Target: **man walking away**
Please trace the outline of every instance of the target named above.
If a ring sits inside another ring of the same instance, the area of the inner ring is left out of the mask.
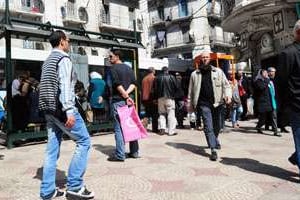
[[[293,133],[295,147],[295,151],[289,159],[292,164],[297,165],[300,170],[300,94],[299,90],[300,86],[300,20],[298,20],[295,25],[293,30],[295,42],[282,51],[279,57],[279,64],[277,72],[278,89],[280,101],[280,109],[285,109],[288,105],[290,108],[290,121]]]
[[[91,145],[90,141],[90,137],[84,122],[75,106],[75,97],[74,88],[76,81],[76,75],[72,66],[72,63],[67,53],[69,50],[69,39],[64,32],[57,30],[51,34],[49,40],[53,49],[49,56],[43,64],[40,84],[39,105],[39,110],[44,113],[47,124],[48,140],[47,144],[43,169],[43,174],[40,191],[40,197],[44,200],[50,200],[64,195],[64,192],[59,191],[55,185],[56,167],[60,152],[60,147],[63,133],[67,134],[75,141],[76,146],[72,160],[69,167],[67,181],[67,199],[91,199],[94,197],[94,193],[87,190],[83,181],[83,176],[86,170],[89,150]]]
[[[158,116],[157,103],[154,102],[152,91],[153,93],[153,85],[155,77],[155,70],[153,67],[149,67],[148,72],[148,74],[143,78],[142,83],[142,102],[145,108],[146,115],[146,119],[148,122],[149,118],[151,118],[152,124],[152,132],[158,133]]]
[[[175,130],[176,128],[175,106],[175,95],[178,90],[177,86],[177,82],[176,78],[172,75],[170,75],[168,71],[168,67],[164,66],[166,67],[161,68],[163,73],[158,76],[157,77],[155,81],[155,91],[157,95],[158,101],[158,111],[159,115],[158,126],[160,130],[160,134],[162,135],[166,133],[170,136],[178,135],[177,134]],[[165,121],[167,116],[168,123]]]

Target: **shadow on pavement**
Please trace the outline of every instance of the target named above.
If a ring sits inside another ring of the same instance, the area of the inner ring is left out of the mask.
[[[4,160],[4,155],[0,155],[0,160]]]
[[[249,134],[259,134],[255,129],[255,127],[247,127],[239,126],[241,127],[234,129],[236,128],[231,128],[231,131],[235,132],[239,132]]]
[[[264,131],[264,133],[263,134],[256,132],[258,131],[254,128],[256,127],[246,127],[240,126],[240,127],[236,129],[232,128],[231,130],[232,132],[236,132],[248,134],[254,134],[261,135],[270,136],[274,136],[273,132],[271,131]]]
[[[57,169],[56,170],[56,186],[61,189],[64,188],[65,188],[67,180],[66,173],[67,172]],[[43,170],[43,169],[41,166],[39,169],[38,167],[36,174],[33,178],[36,179],[42,180]]]
[[[245,170],[261,174],[263,174],[278,178],[289,181],[297,183],[299,183],[299,178],[294,178],[299,176],[297,173],[286,170],[276,166],[263,163],[253,159],[243,158],[234,158],[222,157],[222,159],[220,163],[227,165],[237,166],[238,167]]]
[[[182,143],[166,142],[167,145],[178,149],[185,149],[183,150],[189,151],[195,154],[205,156],[203,157],[208,157],[211,155],[207,153],[206,154],[205,148],[209,148],[208,147],[193,145],[194,144]]]
[[[115,149],[115,147],[111,145],[109,145],[105,146],[100,144],[97,144],[92,146],[96,149],[94,150],[97,150],[108,156],[110,156],[114,153]]]

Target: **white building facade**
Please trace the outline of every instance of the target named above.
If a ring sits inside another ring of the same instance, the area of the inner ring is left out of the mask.
[[[221,6],[220,1],[194,0],[168,0],[170,1],[159,0],[76,0],[9,0],[10,13],[12,17],[35,22],[48,23],[52,25],[63,26],[69,28],[83,29],[88,31],[127,36],[137,36],[141,41],[145,49],[139,49],[138,57],[140,69],[146,69],[151,66],[160,69],[164,66],[171,66],[171,69],[177,71],[183,71],[192,66],[192,59],[201,52],[206,50],[221,51],[227,51],[231,44],[231,38],[230,34],[224,33],[220,27],[221,13]],[[47,41],[43,42],[37,42],[29,40],[16,39],[12,39],[12,57],[15,70],[21,70],[25,65],[27,70],[36,71],[49,54],[51,47]],[[82,79],[87,76],[89,71],[88,66],[106,66],[107,49],[83,46],[79,44],[72,44],[71,51],[76,68],[81,71]],[[4,77],[5,39],[0,39],[0,77]],[[0,17],[3,18],[5,11],[5,0],[0,0]],[[134,20],[137,23],[134,30]],[[217,47],[225,47],[225,49],[221,49]],[[14,70],[14,75],[18,74]],[[87,83],[87,78],[83,81]]]
[[[221,20],[221,1],[195,0],[171,0],[167,1],[163,0],[148,0],[147,3],[141,4],[141,9],[147,10],[149,12],[144,12],[144,19],[148,15],[147,27],[149,27],[147,31],[148,36],[146,46],[152,57],[166,57],[172,59],[178,58],[181,59],[192,59],[200,53],[204,51],[228,51],[231,46],[232,48],[231,38],[232,34],[224,32],[220,26]],[[221,46],[225,47],[223,49],[217,48]]]

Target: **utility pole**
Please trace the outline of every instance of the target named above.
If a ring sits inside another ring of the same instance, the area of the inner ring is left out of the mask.
[[[12,88],[8,88],[8,87],[12,81],[12,71],[11,52],[11,33],[10,31],[6,31],[5,34],[5,47],[6,51],[5,68],[6,87],[6,91],[7,91]],[[11,132],[12,128],[12,122],[11,107],[11,103],[8,103],[7,110],[7,135]],[[9,0],[6,0],[5,3],[5,24],[7,25],[11,25],[9,7]],[[9,101],[11,100],[6,99]]]

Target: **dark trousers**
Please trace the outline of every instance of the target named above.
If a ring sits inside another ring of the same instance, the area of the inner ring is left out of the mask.
[[[258,130],[259,129],[264,125],[267,125],[266,122],[267,119],[269,119],[271,123],[272,127],[272,130],[273,128],[274,132],[277,132],[277,111],[275,110],[267,112],[259,113],[259,120],[257,126]]]
[[[248,107],[247,106],[247,95],[245,95],[239,98],[241,98],[241,101],[243,109],[243,113],[241,115],[241,120],[246,120],[247,118]]]
[[[219,106],[215,108],[211,106],[201,105],[196,109],[202,112],[203,122],[204,126],[204,130],[208,146],[212,149],[214,149],[220,144],[218,140],[219,130],[220,132],[221,126],[221,118],[222,106]]]
[[[291,115],[291,125],[293,133],[294,142],[295,146],[295,153],[293,155],[293,159],[296,160],[297,165],[300,170],[300,112],[290,111]]]
[[[152,132],[158,132],[158,116],[159,118],[158,109],[158,105],[156,104],[151,100],[147,101],[144,101],[142,102],[145,108],[146,115],[144,115],[148,118],[151,118],[152,124]]]
[[[184,108],[184,101],[182,100],[175,100],[175,116],[177,120],[178,125],[182,127],[183,125],[184,117],[185,113]]]

